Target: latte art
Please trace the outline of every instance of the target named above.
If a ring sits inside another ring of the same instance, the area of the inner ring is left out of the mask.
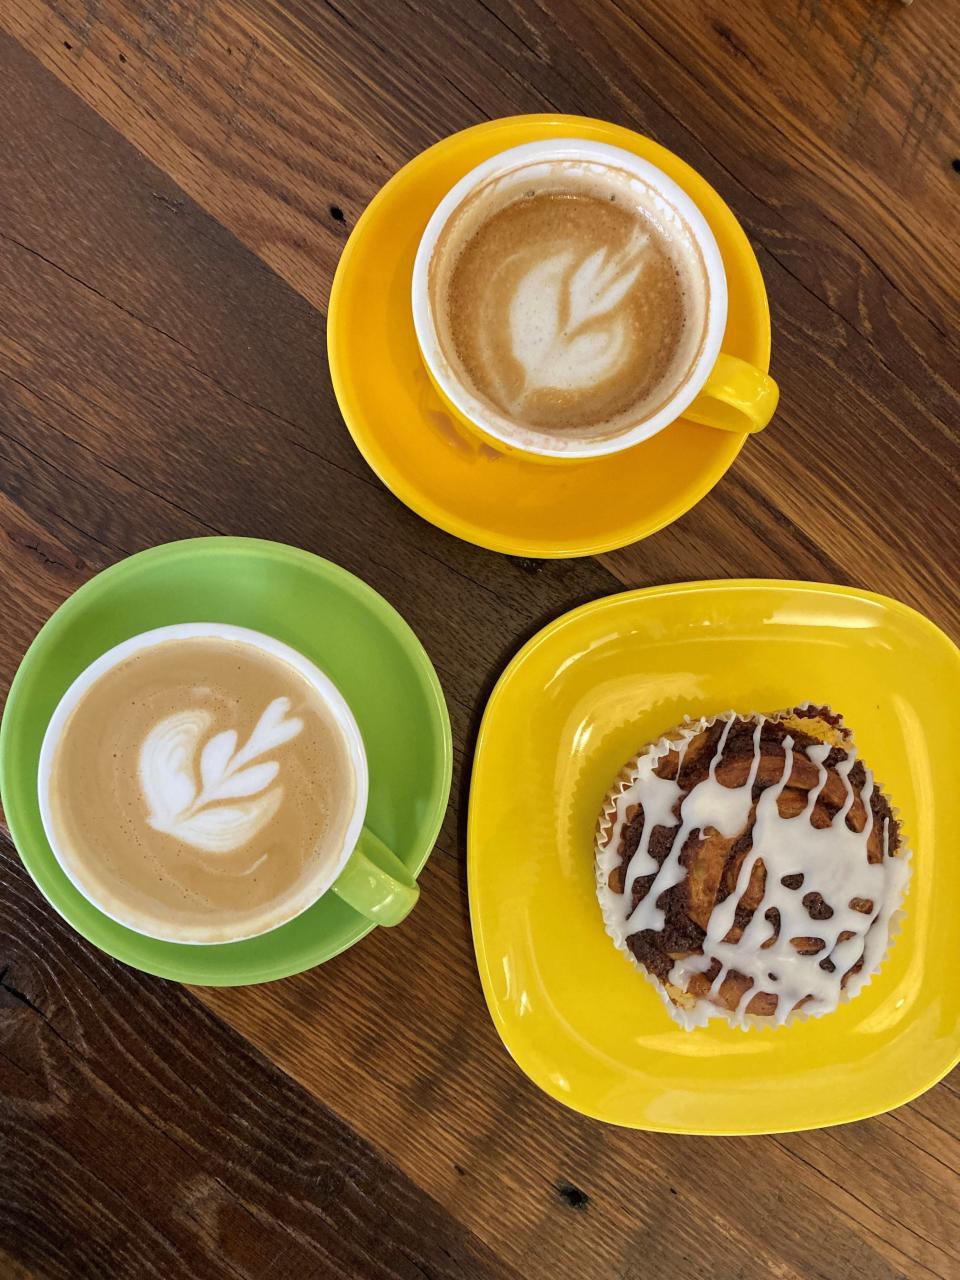
[[[197,849],[213,852],[230,852],[251,840],[276,813],[283,797],[283,783],[276,780],[281,767],[277,761],[257,759],[302,731],[303,720],[288,716],[291,700],[282,696],[270,702],[244,746],[238,749],[236,729],[227,729],[209,738],[196,758],[204,735],[210,731],[213,717],[202,709],[180,712],[165,718],[149,733],[139,754],[139,782],[149,809],[147,820],[151,827]],[[200,790],[196,780],[199,771]]]
[[[72,878],[94,902],[123,922],[158,937],[210,942],[250,936],[285,922],[316,897],[316,884],[337,867],[354,810],[357,782],[349,748],[339,722],[316,687],[292,665],[254,645],[212,636],[168,640],[137,650],[107,670],[84,693],[67,718],[52,759],[48,816],[61,859]]]
[[[450,376],[478,403],[478,423],[490,417],[521,446],[552,438],[606,439],[649,419],[672,400],[697,363],[706,338],[709,286],[698,241],[679,213],[639,177],[601,164],[561,160],[541,162],[496,176],[471,192],[444,225],[432,254],[429,271],[429,298],[439,345]]]
[[[510,347],[523,372],[523,384],[511,407],[521,411],[529,393],[541,390],[581,391],[618,374],[631,354],[628,294],[643,268],[643,250],[650,238],[637,233],[624,249],[600,248],[584,257],[571,249],[562,249],[542,260],[538,258],[518,282],[509,300],[508,322]]]

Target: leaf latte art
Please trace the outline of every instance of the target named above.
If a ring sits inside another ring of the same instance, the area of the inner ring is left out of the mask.
[[[216,943],[264,931],[290,919],[341,854],[356,799],[357,780],[347,741],[337,719],[318,690],[296,668],[251,644],[214,637],[172,639],[140,650],[111,669],[87,690],[67,721],[57,752],[51,804],[59,845],[70,851],[70,871],[98,905],[124,922],[159,937]]]
[[[260,717],[244,746],[238,749],[236,729],[227,729],[209,738],[199,753],[200,791],[196,783],[196,759],[201,740],[211,727],[212,715],[201,709],[186,710],[163,719],[148,735],[140,752],[138,774],[149,809],[148,820],[150,826],[198,849],[220,853],[230,851],[249,841],[275,814],[283,797],[283,783],[276,780],[281,767],[276,760],[261,760],[265,754],[296,736],[304,727],[301,719],[289,716],[290,700],[281,696],[272,701]]]
[[[632,351],[628,294],[640,275],[643,265],[643,249],[649,239],[639,234],[622,250],[598,249],[584,255],[567,248],[536,262],[520,279],[508,304],[510,346],[523,371],[523,385],[514,407],[521,407],[529,392],[550,388],[571,392],[595,385],[619,373]]]
[[[559,442],[610,437],[637,424],[664,408],[691,374],[705,343],[709,290],[701,248],[684,220],[640,180],[616,169],[557,161],[509,173],[472,192],[447,221],[431,256],[429,291],[438,340],[451,375],[476,402],[475,421],[495,420],[499,433],[534,446],[546,436]]]

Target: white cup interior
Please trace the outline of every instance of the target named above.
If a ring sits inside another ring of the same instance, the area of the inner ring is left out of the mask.
[[[621,148],[583,139],[568,138],[529,143],[498,153],[465,175],[438,204],[422,236],[415,260],[412,283],[412,305],[414,324],[422,357],[438,387],[459,412],[487,435],[509,447],[544,456],[587,458],[619,452],[652,436],[678,418],[700,392],[719,355],[727,318],[727,286],[722,257],[710,227],[694,201],[668,176],[652,164]],[[479,187],[512,171],[559,160],[618,169],[638,178],[682,217],[701,251],[709,287],[705,338],[694,367],[676,394],[653,415],[609,437],[575,439],[522,428],[478,399],[451,367],[441,347],[430,298],[429,277],[432,258],[443,229],[464,201]]]
[[[100,656],[75,679],[59,702],[46,728],[40,754],[38,776],[38,798],[43,829],[57,862],[76,889],[103,914],[142,935],[166,941],[198,945],[238,941],[265,933],[291,921],[315,903],[335,881],[357,844],[367,808],[369,784],[367,759],[360,731],[349,705],[330,678],[296,649],[272,637],[248,628],[217,623],[184,623],[157,628],[129,638]],[[190,936],[186,933],[149,930],[120,914],[115,907],[100,901],[84,880],[69,850],[62,847],[52,822],[51,787],[56,749],[70,716],[88,689],[115,666],[139,651],[161,644],[195,638],[216,638],[243,644],[281,660],[302,675],[317,692],[334,717],[344,737],[355,778],[354,802],[339,856],[334,863],[327,862],[314,879],[291,903],[290,913],[255,931],[212,937]]]

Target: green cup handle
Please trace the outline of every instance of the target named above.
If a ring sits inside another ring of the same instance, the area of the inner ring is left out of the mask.
[[[332,890],[353,909],[379,925],[392,926],[400,923],[411,912],[419,897],[419,888],[415,879],[392,851],[368,829],[364,826],[357,844],[347,863],[332,886]]]

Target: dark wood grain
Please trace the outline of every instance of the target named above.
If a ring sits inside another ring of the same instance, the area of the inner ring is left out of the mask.
[[[484,1010],[466,923],[462,833],[466,768],[482,702],[505,659],[540,623],[576,602],[631,584],[730,574],[792,575],[861,583],[908,599],[960,635],[958,496],[956,241],[950,230],[959,179],[950,167],[960,119],[949,91],[959,32],[945,5],[802,0],[795,5],[593,4],[457,0],[372,5],[281,0],[188,0],[153,6],[115,0],[25,0],[0,12],[12,40],[0,43],[0,544],[3,597],[0,691],[42,618],[84,579],[128,552],[175,537],[221,531],[279,538],[331,557],[368,580],[409,617],[436,662],[452,709],[458,775],[451,809],[411,924],[370,938],[321,970],[260,989],[188,993],[126,972],[72,937],[8,858],[0,867],[0,1064],[5,1145],[0,1150],[0,1274],[52,1274],[421,1275],[779,1277],[783,1280],[952,1276],[960,1269],[960,1121],[956,1076],[899,1112],[838,1131],[776,1138],[700,1140],[611,1131],[565,1111],[534,1089],[509,1061]],[[326,373],[323,315],[336,258],[362,206],[397,166],[434,139],[486,116],[556,108],[603,116],[652,133],[694,163],[731,203],[756,245],[771,297],[782,412],[711,495],[673,528],[604,561],[536,565],[491,555],[448,538],[406,511],[369,474],[342,427]]]
[[[322,309],[344,234],[384,179],[422,146],[480,118],[519,111],[567,110],[607,117],[650,133],[692,161],[727,199],[755,242],[770,295],[774,326],[773,370],[784,391],[776,425],[747,449],[734,470],[696,510],[654,539],[606,560],[628,586],[695,577],[768,574],[850,582],[901,597],[960,633],[960,598],[930,553],[932,527],[954,561],[960,561],[960,458],[955,287],[960,257],[950,223],[958,183],[950,141],[960,135],[960,105],[946,70],[960,55],[960,31],[947,6],[805,0],[783,7],[741,0],[725,18],[692,1],[671,5],[594,4],[587,23],[574,0],[546,4],[469,0],[383,5],[371,21],[367,6],[291,0],[219,0],[188,6],[188,22],[141,13],[120,3],[47,5],[34,0],[6,23],[45,62],[305,297]],[[343,224],[330,217],[331,202],[346,214]]]
[[[69,928],[42,906],[8,841],[0,837],[2,963],[0,967],[0,1234],[1,1246],[38,1274],[53,1276],[236,1277],[378,1276],[387,1279],[502,1277],[512,1274],[432,1200],[318,1101],[297,1087],[175,984],[148,980],[81,945]]]

